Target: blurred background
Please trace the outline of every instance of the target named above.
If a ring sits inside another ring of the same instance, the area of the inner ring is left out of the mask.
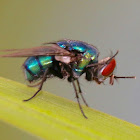
[[[1,0],[0,5],[0,50],[4,49],[23,48],[28,48],[40,45],[45,42],[55,41],[61,39],[66,38],[85,41],[96,46],[100,52],[99,60],[110,55],[112,50],[113,54],[119,49],[119,53],[116,58],[117,62],[117,66],[116,75],[121,76],[136,76],[137,80],[131,79],[121,79],[112,86],[108,84],[108,79],[105,83],[105,85],[98,85],[94,82],[87,82],[84,78],[84,74],[80,79],[81,86],[85,95],[85,97],[91,108],[93,108],[112,115],[135,124],[140,125],[140,55],[140,7],[140,0],[114,0],[116,1],[108,0],[58,0],[26,0],[22,1],[16,0]],[[25,78],[21,67],[26,58],[0,58],[0,76],[26,84]],[[43,89],[54,94],[76,101],[74,91],[72,85],[66,81],[55,78],[47,81],[44,85]]]

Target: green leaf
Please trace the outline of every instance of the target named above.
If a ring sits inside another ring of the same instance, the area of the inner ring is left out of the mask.
[[[79,140],[77,139],[84,140],[92,140],[96,139],[103,140],[140,140],[140,127],[109,115],[92,109],[85,106],[83,106],[84,111],[88,117],[86,120],[82,115],[78,107],[77,103],[68,100],[43,91],[35,98],[27,102],[21,101],[28,98],[34,94],[37,89],[28,87],[22,84],[9,80],[0,77],[0,120],[4,122],[14,126],[20,130],[20,131],[27,132],[34,136],[49,140]]]

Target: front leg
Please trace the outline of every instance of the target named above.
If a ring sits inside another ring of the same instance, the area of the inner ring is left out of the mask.
[[[112,74],[110,77],[110,84],[113,85],[114,83],[114,78],[115,80],[120,79],[124,79],[129,78],[136,79],[136,77],[134,76],[116,76]]]

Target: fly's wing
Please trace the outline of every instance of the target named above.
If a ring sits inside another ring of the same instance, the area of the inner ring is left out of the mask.
[[[17,50],[19,49],[7,50],[3,50],[3,52],[11,52],[13,53],[2,55],[0,55],[0,57],[23,57],[38,56],[50,56],[54,55],[59,56],[71,56],[71,57],[75,55],[66,50],[62,48],[55,44],[51,44],[53,45],[42,46],[26,49],[21,49]]]

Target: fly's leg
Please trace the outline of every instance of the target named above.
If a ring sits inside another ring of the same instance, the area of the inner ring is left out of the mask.
[[[32,85],[26,85],[30,87],[35,87],[39,86],[42,82],[41,80],[39,83]]]
[[[124,79],[129,78],[127,79],[133,78],[131,79],[136,79],[136,77],[134,76],[119,76],[111,75],[110,78],[110,84],[113,85],[114,83],[114,78],[115,80],[120,79]]]
[[[71,65],[67,66],[67,69],[66,69],[70,76],[68,77],[68,81],[71,82],[72,82],[75,93],[78,104],[81,112],[85,119],[86,118],[87,120],[87,116],[86,116],[80,103],[80,102],[77,89],[74,81],[75,80],[74,75],[72,70],[72,66]]]
[[[80,103],[78,94],[75,83],[74,82],[73,80],[72,82],[75,92],[78,104],[81,111],[81,112],[86,119],[87,119],[87,116],[86,116]]]
[[[78,86],[79,92],[81,96],[83,101],[88,108],[88,105],[83,95],[83,93],[80,86],[79,80],[77,79],[76,81]]]
[[[129,78],[136,79],[136,76],[114,76],[115,79],[123,78],[121,79]]]
[[[41,90],[45,81],[46,81],[47,77],[46,76],[48,72],[48,69],[47,69],[44,74],[41,82],[40,83],[39,89],[37,91],[33,96],[28,99],[22,101],[28,101],[34,98]]]
[[[113,73],[110,77],[110,82],[109,82],[112,86],[114,83],[114,76]]]

